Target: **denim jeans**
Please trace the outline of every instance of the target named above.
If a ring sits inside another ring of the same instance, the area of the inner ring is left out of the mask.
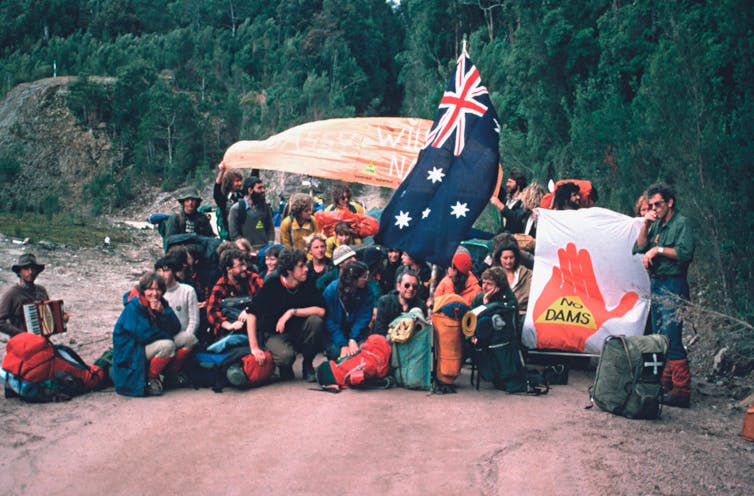
[[[675,306],[672,302],[653,300],[651,306],[652,333],[665,335],[669,340],[669,347],[667,355],[667,360],[676,360],[686,358],[686,352],[682,340],[682,322],[675,316]],[[665,278],[651,279],[651,292],[652,296],[666,297],[670,294],[677,295],[685,300],[689,300],[689,288],[685,277],[669,277]]]

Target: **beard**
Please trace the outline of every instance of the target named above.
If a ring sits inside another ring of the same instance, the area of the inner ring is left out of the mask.
[[[251,192],[250,197],[252,203],[256,206],[263,206],[265,203],[265,193],[261,193]]]

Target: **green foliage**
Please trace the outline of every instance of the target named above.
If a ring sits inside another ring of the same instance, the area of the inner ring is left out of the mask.
[[[679,209],[694,221],[699,245],[691,273],[700,297],[748,319],[754,319],[754,218],[752,160],[754,156],[754,54],[751,32],[754,21],[754,4],[745,1],[679,2],[585,0],[570,2],[528,2],[460,0],[404,0],[393,6],[382,0],[175,1],[147,0],[8,0],[0,3],[0,83],[6,92],[18,83],[52,75],[54,63],[59,74],[80,76],[70,87],[68,106],[83,126],[106,125],[113,139],[111,165],[84,187],[94,212],[106,212],[128,201],[132,189],[148,180],[169,190],[187,182],[204,180],[230,144],[240,139],[260,139],[310,120],[350,116],[399,115],[432,118],[465,37],[500,119],[501,160],[505,169],[515,166],[543,184],[550,178],[582,177],[591,179],[600,192],[600,205],[628,213],[645,186],[662,179],[676,187]],[[0,156],[0,179],[10,185],[23,174],[21,153],[3,152]],[[50,212],[56,203],[51,195],[31,205],[15,195],[5,208]],[[111,86],[87,75],[116,77]]]
[[[95,218],[78,216],[74,219],[69,213],[62,213],[47,215],[36,213],[0,213],[0,232],[9,235],[20,238],[28,238],[34,242],[44,241],[63,244],[74,247],[88,247],[101,245],[106,236],[110,236],[112,244],[121,244],[131,242],[131,237],[127,231],[116,229],[109,225],[102,224]]]

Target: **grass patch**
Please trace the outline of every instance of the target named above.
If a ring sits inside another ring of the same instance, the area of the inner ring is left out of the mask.
[[[126,230],[113,227],[97,219],[71,219],[71,215],[61,214],[56,214],[51,217],[42,214],[30,213],[0,213],[0,232],[6,236],[24,239],[28,238],[34,242],[44,241],[66,245],[76,248],[97,246],[103,244],[105,237],[109,236],[112,244],[128,243],[133,240]]]

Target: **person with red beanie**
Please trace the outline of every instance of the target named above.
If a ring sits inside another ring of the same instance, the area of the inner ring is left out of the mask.
[[[477,278],[472,272],[472,260],[469,254],[464,251],[458,251],[454,255],[450,266],[447,271],[447,275],[441,280],[436,289],[434,295],[435,299],[442,295],[454,293],[459,295],[463,298],[467,305],[470,305],[474,297],[482,291]]]
[[[147,272],[140,279],[138,285],[124,296],[124,308],[115,325],[113,332],[113,358],[112,375],[117,393],[129,396],[157,396],[163,393],[161,374],[176,356],[176,347],[173,337],[181,331],[181,323],[163,296],[167,286],[162,276],[154,272]]]

